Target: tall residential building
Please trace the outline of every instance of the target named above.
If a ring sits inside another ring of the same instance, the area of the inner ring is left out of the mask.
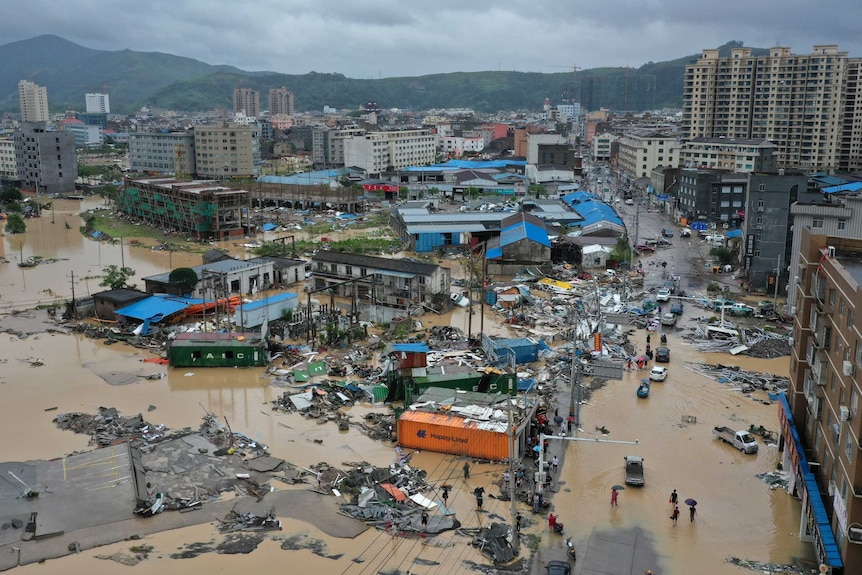
[[[257,176],[256,162],[260,159],[259,134],[255,126],[244,126],[224,121],[214,125],[199,125],[194,128],[194,145],[196,174],[201,178],[221,179],[226,178],[244,178]]]
[[[18,175],[24,188],[33,189],[40,194],[67,194],[74,191],[77,174],[77,160],[74,134],[67,132],[49,130],[44,122],[22,123],[14,133],[15,151]]]
[[[698,137],[689,141],[683,142],[679,153],[681,166],[691,168],[701,168],[727,170],[738,172],[772,172],[776,171],[775,154],[775,146],[767,140],[755,140],[724,138],[708,138]]]
[[[794,317],[789,390],[779,397],[780,430],[784,447],[781,462],[784,472],[789,474],[791,489],[802,503],[799,537],[813,544],[817,563],[826,566],[825,573],[862,573],[862,420],[862,334],[856,312],[862,316],[862,239],[813,234],[807,228],[802,232],[797,267],[791,272],[800,278],[795,286],[797,311]]]
[[[86,93],[85,97],[86,113],[99,113],[110,114],[110,108],[109,95],[105,93]]]
[[[188,177],[196,173],[194,135],[191,131],[178,131],[176,132],[134,132],[129,135],[129,157],[130,169],[134,172],[153,172],[163,174],[173,174],[180,178]]]
[[[295,112],[294,103],[294,96],[292,92],[288,91],[286,87],[282,87],[269,90],[269,110],[270,116],[280,115],[293,116]]]
[[[683,133],[685,138],[727,138],[768,140],[776,145],[777,162],[780,167],[796,167],[807,170],[848,171],[862,167],[860,152],[862,132],[862,94],[857,86],[862,59],[851,59],[835,45],[817,45],[811,54],[793,55],[788,47],[773,47],[766,56],[753,56],[750,48],[733,48],[729,57],[721,57],[717,49],[705,49],[696,62],[686,66],[683,99]]]
[[[20,109],[22,122],[46,122],[50,120],[47,93],[47,89],[32,82],[21,80],[18,86]]]
[[[256,118],[260,116],[260,108],[259,93],[251,88],[244,88],[240,87],[235,89],[233,95],[233,109],[234,113],[241,113],[246,116]]]

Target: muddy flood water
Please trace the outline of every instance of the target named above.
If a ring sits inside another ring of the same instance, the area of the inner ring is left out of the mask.
[[[781,457],[776,448],[761,443],[758,455],[745,455],[713,439],[712,428],[719,424],[742,429],[754,424],[778,430],[777,405],[764,403],[765,395],[749,397],[686,369],[688,361],[722,363],[786,376],[789,359],[762,360],[696,352],[673,333],[668,340],[673,353],[668,381],[653,384],[649,399],[637,399],[635,391],[643,372],[626,372],[624,380],[607,383],[583,407],[580,437],[596,439],[596,427],[607,427],[610,439],[640,442],[636,445],[552,440],[550,453],[566,453],[553,506],[581,554],[587,552],[590,539],[605,531],[641,529],[656,558],[652,573],[729,575],[751,572],[726,562],[729,557],[784,564],[812,560],[812,549],[798,540],[800,504],[780,488],[773,490],[754,474],[774,470]],[[356,431],[339,432],[335,424],[319,425],[300,416],[273,413],[267,403],[282,393],[260,369],[174,369],[141,362],[152,354],[121,344],[108,345],[79,336],[47,333],[34,326],[44,320],[44,310],[0,320],[0,328],[10,328],[28,335],[0,334],[0,461],[19,461],[56,458],[87,447],[87,437],[58,430],[52,422],[58,412],[94,412],[101,406],[114,406],[124,415],[143,414],[147,420],[174,428],[197,426],[205,410],[229,419],[232,428],[268,445],[272,454],[298,465],[363,461],[382,466],[393,462],[393,445],[373,441]],[[310,522],[282,517],[283,531],[267,534],[251,554],[203,553],[191,558],[172,558],[185,544],[200,543],[213,547],[225,538],[210,523],[89,550],[76,555],[15,569],[23,574],[119,573],[171,575],[252,572],[319,573],[349,575],[408,572],[419,575],[477,572],[470,566],[488,563],[466,538],[449,531],[430,539],[402,539],[370,528],[354,539],[331,538]],[[55,219],[28,220],[28,234],[0,238],[7,264],[0,264],[0,303],[12,307],[31,306],[52,294],[71,295],[70,272],[81,278],[97,275],[104,266],[126,264],[143,276],[201,262],[198,255],[158,252],[141,249],[100,244],[79,234],[78,202],[59,203]],[[462,459],[424,451],[413,458],[413,465],[427,471],[430,482],[454,485],[449,501],[465,528],[509,519],[509,505],[490,496],[479,514],[470,491],[481,484],[493,495],[503,467],[477,464],[466,483],[461,476]],[[646,486],[622,490],[618,507],[609,507],[610,486],[623,483],[623,458],[630,453],[645,457]],[[563,558],[563,538],[549,534],[543,519],[524,509],[525,532],[541,535],[539,561]],[[668,496],[673,489],[698,501],[696,521],[690,523],[686,507],[676,527],[671,523]],[[145,560],[131,568],[97,557],[117,554],[133,555],[132,546],[153,547]],[[144,375],[166,370],[167,378],[110,386],[104,377],[120,374]],[[426,326],[443,322],[467,329],[466,311],[457,309],[453,314],[422,318]],[[56,262],[25,269],[16,266],[20,254],[59,258]],[[505,335],[509,333],[492,313],[486,312],[485,331]],[[101,292],[97,279],[84,279],[76,285],[76,293]],[[373,408],[369,405],[353,407],[348,413],[356,421]],[[560,413],[568,409],[568,399],[560,397]],[[474,315],[472,330],[478,332],[479,319]],[[35,368],[29,360],[37,358],[43,363]]]

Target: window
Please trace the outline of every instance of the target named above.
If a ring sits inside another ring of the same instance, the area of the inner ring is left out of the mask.
[[[840,230],[845,230],[846,228],[846,220],[843,219],[839,219],[837,223],[837,229]]]
[[[345,275],[352,276],[353,274],[352,270],[352,266],[348,265],[346,266],[345,267]]]
[[[823,218],[814,218],[812,221],[812,228],[818,229],[823,228],[824,222]]]
[[[830,289],[828,295],[828,303],[830,307],[834,307],[835,303],[835,298],[836,290],[834,289]]]

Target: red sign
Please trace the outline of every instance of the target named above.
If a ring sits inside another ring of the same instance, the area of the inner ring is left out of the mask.
[[[594,351],[599,352],[603,351],[602,350],[602,337],[600,333],[595,333],[594,336]]]

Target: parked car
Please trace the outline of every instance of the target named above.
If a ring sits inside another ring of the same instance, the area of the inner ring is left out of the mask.
[[[680,237],[684,238],[688,238],[691,237],[691,229],[687,228],[683,228],[680,232]]]
[[[668,374],[668,368],[661,366],[654,366],[651,370],[649,374],[649,379],[652,381],[657,381],[661,382],[665,381]]]
[[[650,253],[655,251],[655,248],[645,244],[640,244],[636,246],[636,250],[642,252],[650,252]]]
[[[662,228],[661,233],[662,237],[666,238],[670,238],[674,237],[674,235],[673,230],[666,228]]]
[[[674,314],[677,315],[682,315],[684,307],[682,302],[678,301],[676,301],[672,303],[670,311]]]
[[[656,295],[656,301],[666,302],[670,300],[671,292],[668,288],[662,287],[664,288],[659,289]]]
[[[546,565],[546,575],[570,575],[571,571],[571,567],[568,562],[556,560],[551,560]]]
[[[665,326],[675,326],[677,319],[677,315],[673,313],[665,313],[661,316],[660,323]]]
[[[753,316],[755,312],[755,308],[744,304],[739,303],[732,305],[729,309],[730,314],[736,316],[741,316],[746,317]]]
[[[670,360],[670,351],[668,347],[664,346],[661,346],[655,349],[655,361],[659,363],[668,363]]]
[[[634,204],[634,200],[631,198],[626,198],[624,203],[627,205],[632,205]]]

